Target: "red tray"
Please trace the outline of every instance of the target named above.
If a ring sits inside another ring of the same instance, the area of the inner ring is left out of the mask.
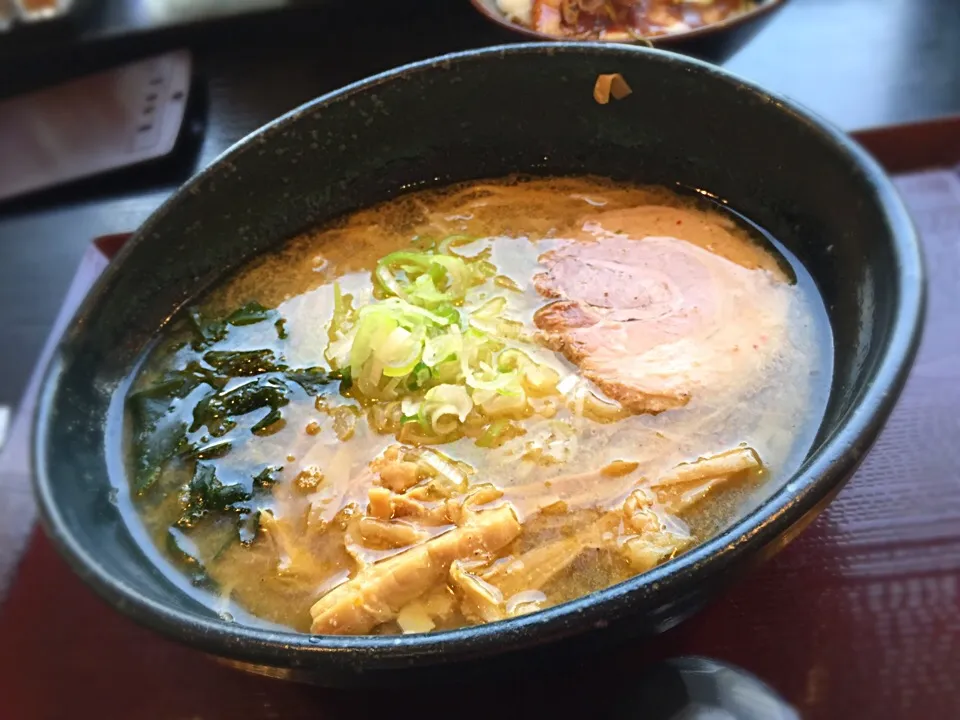
[[[319,689],[244,675],[137,626],[106,606],[71,574],[40,531],[34,531],[0,615],[0,675],[5,681],[0,716],[19,719],[72,717],[88,712],[102,718],[171,719],[381,717],[400,708],[422,715],[560,717],[594,717],[591,702],[615,681],[628,691],[630,675],[655,658],[685,654],[705,655],[737,663],[768,681],[808,718],[960,718],[960,387],[960,136],[959,119],[865,132],[857,136],[894,173],[923,237],[930,277],[929,315],[923,344],[905,393],[874,450],[839,497],[798,540],[696,617],[660,637],[601,656],[585,658],[583,665],[548,680],[520,680],[510,687],[477,687],[467,703],[462,688],[360,693]],[[1,498],[22,497],[24,473],[19,470],[0,483]],[[17,543],[0,539],[7,563]],[[107,254],[119,244],[116,238],[99,244]],[[96,276],[97,259],[92,259],[87,273]]]

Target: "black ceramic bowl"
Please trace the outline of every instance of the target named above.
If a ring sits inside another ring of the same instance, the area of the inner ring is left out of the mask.
[[[617,45],[532,44],[471,51],[414,64],[342,89],[305,105],[243,140],[181,189],[150,218],[111,264],[78,312],[47,372],[39,404],[34,451],[37,493],[47,531],[74,569],[115,608],[164,634],[212,654],[272,672],[330,683],[383,682],[426,669],[431,680],[463,663],[501,667],[546,647],[578,649],[664,630],[692,614],[740,571],[770,556],[796,535],[836,493],[867,452],[901,389],[918,341],[924,296],[918,240],[894,188],[876,164],[850,139],[792,104],[708,65],[660,51]],[[777,236],[811,270],[827,303],[836,341],[833,388],[822,429],[804,466],[767,501],[715,538],[640,577],[552,609],[503,622],[450,632],[398,637],[325,637],[272,631],[226,622],[177,590],[138,548],[111,499],[124,482],[117,418],[123,403],[117,389],[147,345],[177,310],[236,267],[305,228],[416,186],[504,175],[518,171],[545,174],[589,173],[708,190]],[[597,73],[622,72],[636,92],[626,99],[599,106],[591,96]],[[507,654],[493,665],[486,658]]]
[[[651,37],[637,42],[648,42],[657,48],[671,50],[714,62],[722,62],[733,55],[755,36],[788,0],[760,0],[756,8],[732,17],[727,20],[682,32]],[[507,18],[500,9],[497,0],[470,0],[471,4],[483,15],[510,35],[528,40],[555,41],[560,39],[516,23]]]

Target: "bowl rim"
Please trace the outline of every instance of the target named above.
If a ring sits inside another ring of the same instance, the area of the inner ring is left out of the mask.
[[[631,41],[621,40],[586,39],[582,40],[551,35],[517,23],[510,21],[502,11],[488,5],[482,0],[470,0],[471,5],[482,15],[491,22],[505,29],[534,40],[545,41],[587,42],[605,44],[634,44],[642,46],[649,42],[654,47],[673,47],[688,41],[716,34],[743,25],[772,13],[786,4],[788,0],[761,0],[761,4],[752,9],[727,18],[721,21],[676,33],[638,37]]]
[[[34,486],[42,522],[55,547],[79,576],[117,610],[163,635],[228,659],[304,669],[386,670],[480,658],[565,639],[591,628],[599,628],[663,597],[682,597],[704,581],[733,567],[752,549],[775,544],[793,526],[821,511],[826,501],[854,471],[877,436],[905,382],[919,343],[925,311],[925,276],[918,234],[893,184],[875,160],[849,136],[797,104],[708,63],[665,51],[627,44],[554,42],[503,45],[451,53],[394,68],[325,94],[277,118],[239,140],[177,190],[143,223],[91,289],[63,337],[98,303],[109,278],[122,271],[123,260],[179,202],[207,178],[219,172],[235,151],[286,130],[298,117],[389,82],[424,73],[448,70],[460,63],[484,62],[512,56],[566,54],[646,57],[650,62],[680,64],[779,107],[855,164],[872,187],[890,234],[900,288],[885,350],[877,363],[874,379],[802,466],[769,498],[725,530],[666,563],[614,586],[530,615],[460,629],[398,636],[341,636],[315,635],[248,626],[173,608],[145,596],[106,569],[68,527],[46,466],[48,417],[63,369],[63,339],[45,371],[33,420],[32,452]]]

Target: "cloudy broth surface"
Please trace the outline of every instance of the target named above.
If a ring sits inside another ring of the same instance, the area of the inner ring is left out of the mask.
[[[166,330],[132,382],[124,425],[130,487],[122,502],[131,527],[155,546],[157,561],[175,581],[225,617],[319,633],[421,632],[492,621],[548,607],[627,579],[683,552],[722,528],[787,480],[810,448],[823,416],[832,375],[832,343],[825,311],[808,272],[761,232],[719,206],[665,189],[586,178],[506,179],[410,193],[300,236],[239,270]]]

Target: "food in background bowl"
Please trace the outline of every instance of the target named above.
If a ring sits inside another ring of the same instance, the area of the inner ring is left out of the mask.
[[[151,536],[214,609],[319,634],[422,632],[500,620],[550,607],[620,582],[678,555],[743,513],[768,478],[785,479],[800,466],[823,416],[831,378],[832,346],[825,310],[806,271],[763,233],[715,203],[662,190],[585,177],[561,179],[513,178],[408,194],[304,235],[242,269],[172,326],[142,369],[127,400],[133,494],[128,520],[138,510]]]
[[[614,41],[625,41],[681,33],[728,20],[757,8],[758,4],[755,0],[497,0],[497,6],[507,19],[535,31],[558,38],[595,39]]]

